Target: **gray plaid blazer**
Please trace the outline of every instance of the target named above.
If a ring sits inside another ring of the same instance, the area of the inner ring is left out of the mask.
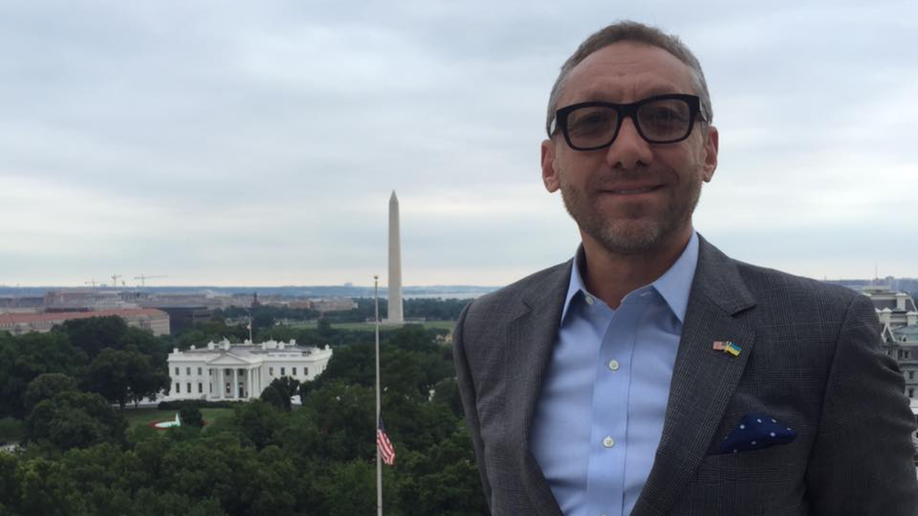
[[[652,469],[631,516],[899,516],[918,514],[918,490],[910,434],[916,428],[896,363],[879,351],[878,321],[871,301],[853,291],[734,261],[701,238],[698,263],[676,360],[662,435]],[[493,516],[528,515],[563,516],[528,444],[532,416],[552,352],[571,271],[570,261],[540,272],[471,303],[461,315],[454,334],[454,353],[459,385],[485,493]],[[767,413],[798,432],[796,440],[789,444],[734,454],[717,454],[718,445],[748,413]],[[713,342],[730,340],[743,347],[738,357],[712,350]]]

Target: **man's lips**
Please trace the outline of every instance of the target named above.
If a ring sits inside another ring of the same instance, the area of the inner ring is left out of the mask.
[[[616,185],[602,188],[601,193],[605,194],[622,195],[637,195],[649,193],[657,191],[663,188],[663,185],[655,184],[657,185]]]

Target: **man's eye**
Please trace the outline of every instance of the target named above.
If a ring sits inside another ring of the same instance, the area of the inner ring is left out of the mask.
[[[642,119],[648,121],[664,123],[671,122],[680,122],[686,120],[685,115],[677,110],[666,108],[654,108],[643,113]]]
[[[569,129],[579,134],[582,134],[605,130],[614,123],[614,118],[608,113],[597,111],[587,113],[579,114],[570,121]]]
[[[688,107],[678,103],[673,103],[666,102],[662,103],[644,106],[638,113],[641,125],[650,128],[666,128],[681,127],[687,124],[690,116]]]

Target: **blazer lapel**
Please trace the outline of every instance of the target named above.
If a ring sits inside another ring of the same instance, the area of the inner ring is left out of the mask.
[[[541,516],[563,516],[540,467],[529,447],[530,426],[537,401],[540,395],[544,377],[551,359],[554,342],[558,332],[561,314],[570,279],[572,261],[558,266],[556,271],[522,296],[522,313],[509,324],[507,339],[507,364],[508,406],[510,433],[519,437],[519,467],[523,477],[528,480],[524,483],[529,497]]]
[[[732,261],[701,238],[698,265],[694,279],[685,321],[675,364],[661,440],[652,469],[633,510],[632,516],[662,516],[670,512],[685,486],[701,463],[720,423],[727,405],[735,390],[754,345],[754,330],[733,316],[754,306],[754,301]],[[742,348],[738,356],[713,350],[714,341],[732,341]]]

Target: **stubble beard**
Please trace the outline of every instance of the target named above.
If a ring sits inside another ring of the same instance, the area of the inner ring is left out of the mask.
[[[679,192],[687,197],[678,196],[658,214],[649,213],[646,207],[635,204],[627,207],[624,212],[613,217],[602,213],[595,202],[565,180],[565,173],[561,174],[560,190],[565,207],[582,231],[598,242],[609,252],[622,255],[635,255],[651,253],[665,247],[676,233],[690,225],[693,212],[700,198],[702,183],[700,169],[686,177],[690,183],[686,185],[688,191]]]

